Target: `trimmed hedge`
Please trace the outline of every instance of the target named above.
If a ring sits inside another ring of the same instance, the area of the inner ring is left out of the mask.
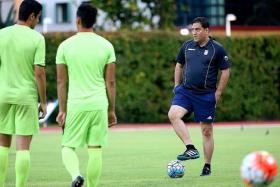
[[[113,43],[117,57],[117,111],[119,122],[143,123],[162,122],[168,122],[167,114],[173,94],[173,79],[175,63],[174,60],[182,43],[189,38],[182,37],[172,33],[164,32],[134,33],[129,32],[125,33],[99,33]],[[270,120],[280,119],[280,47],[280,36],[272,36],[268,37],[234,38],[216,38],[217,41],[223,44],[232,62],[231,76],[228,84],[217,107],[217,121]],[[47,61],[48,98],[52,99],[56,98],[56,91],[55,56],[57,48],[60,42],[74,33],[56,33],[46,35]]]

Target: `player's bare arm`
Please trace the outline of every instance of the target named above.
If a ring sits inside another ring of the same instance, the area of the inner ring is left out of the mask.
[[[175,87],[180,84],[182,79],[183,65],[179,63],[176,63],[174,77],[174,83],[175,81],[174,87]]]
[[[228,80],[230,76],[230,68],[224,70],[223,71],[222,69],[220,79],[218,85],[215,95],[216,99],[216,102],[218,102],[225,87],[226,87]]]
[[[117,123],[117,118],[115,112],[115,96],[116,92],[115,83],[115,63],[111,63],[107,65],[106,64],[105,71],[105,77],[107,94],[109,102],[108,113],[108,122],[109,128]]]
[[[34,69],[35,73],[35,75],[37,86],[38,91],[40,100],[39,111],[42,114],[38,117],[40,118],[44,118],[47,112],[46,109],[46,84],[45,67],[43,66],[35,65]]]
[[[66,99],[67,88],[68,74],[66,65],[62,64],[57,64],[56,68],[57,70],[57,89],[59,104],[59,113],[56,119],[57,123],[58,121],[59,126],[63,127],[65,122],[66,112],[66,107],[67,97]]]

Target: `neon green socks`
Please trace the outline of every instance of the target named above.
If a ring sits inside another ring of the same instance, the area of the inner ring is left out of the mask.
[[[16,187],[25,187],[26,185],[29,174],[30,164],[30,151],[28,150],[21,150],[16,152],[16,160],[15,164],[16,178]]]
[[[0,146],[0,187],[4,187],[4,184],[6,176],[7,170],[8,160],[9,148],[7,147]]]
[[[77,176],[80,176],[79,165],[79,161],[74,149],[72,148],[67,147],[63,147],[62,150],[62,157],[63,163],[66,169],[71,176],[72,177],[72,181],[74,181]]]
[[[16,152],[15,172],[16,172],[16,187],[25,187],[26,185],[29,173],[30,163],[30,154],[29,150],[22,150]],[[5,180],[6,176],[8,162],[8,158],[9,148],[0,146],[0,187],[3,187],[4,185]]]
[[[101,176],[102,166],[102,150],[100,149],[88,149],[88,153],[89,157],[87,169],[87,186],[90,187],[96,187],[98,183]],[[72,178],[72,181],[76,179],[77,176],[81,176],[79,169],[79,161],[74,149],[67,147],[63,147],[62,150],[62,157],[63,163],[66,169],[70,174]]]
[[[88,148],[88,153],[89,157],[87,169],[87,186],[90,187],[96,187],[99,181],[101,175],[102,169],[102,150],[101,148],[97,149],[90,148],[89,150]]]

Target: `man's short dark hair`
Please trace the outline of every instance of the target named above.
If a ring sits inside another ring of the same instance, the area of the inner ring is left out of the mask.
[[[96,21],[97,13],[97,9],[89,3],[82,3],[78,8],[77,13],[77,17],[80,17],[81,19],[81,23],[84,28],[92,28],[94,24]]]
[[[26,0],[22,1],[22,2],[19,8],[18,20],[19,19],[21,21],[27,21],[28,18],[33,12],[35,17],[42,11],[42,5],[38,2],[34,0]]]
[[[209,28],[209,23],[207,19],[208,18],[202,17],[199,17],[195,18],[192,22],[192,24],[196,23],[200,23],[201,25],[204,29]]]

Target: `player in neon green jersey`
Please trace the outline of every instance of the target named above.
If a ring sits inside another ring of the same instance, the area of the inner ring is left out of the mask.
[[[59,113],[57,117],[57,121],[64,129],[64,133],[62,139],[62,159],[65,166],[72,178],[72,186],[83,186],[84,180],[79,169],[79,163],[78,158],[75,152],[75,148],[87,145],[89,158],[86,177],[87,181],[87,186],[94,187],[98,184],[99,179],[101,175],[102,165],[102,146],[106,144],[108,124],[113,126],[117,121],[115,111],[115,56],[114,49],[111,43],[102,37],[93,32],[93,25],[96,21],[97,9],[89,4],[85,3],[80,5],[77,11],[77,16],[76,21],[78,30],[77,34],[64,41],[58,48],[56,59],[57,67],[57,76],[59,107]]]
[[[25,187],[28,177],[30,165],[30,152],[29,152],[32,136],[37,133],[39,129],[38,114],[38,92],[40,99],[40,104],[39,109],[42,115],[39,117],[44,117],[46,113],[46,96],[45,61],[45,42],[44,37],[33,29],[39,21],[42,9],[42,5],[34,0],[24,0],[21,4],[19,10],[19,15],[17,24],[0,30],[0,187],[4,186],[7,170],[9,149],[11,145],[12,135],[16,135],[16,159],[15,163],[16,181],[16,187]]]

